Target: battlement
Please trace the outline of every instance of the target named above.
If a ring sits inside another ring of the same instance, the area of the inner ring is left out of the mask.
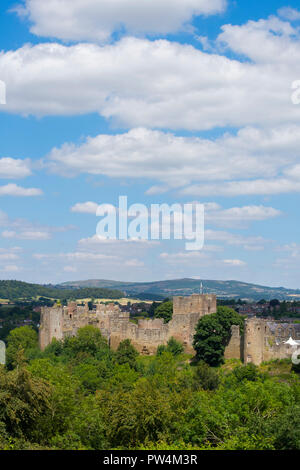
[[[216,312],[216,295],[199,295],[195,294],[189,297],[173,297],[174,308],[172,320],[166,325],[162,319],[140,319],[137,324],[131,323],[129,312],[123,312],[115,303],[103,304],[97,304],[95,310],[89,310],[87,302],[83,307],[74,302],[69,302],[67,307],[42,308],[41,323],[39,334],[41,350],[45,348],[55,338],[60,340],[67,336],[76,335],[78,329],[86,325],[92,325],[99,329],[107,339],[112,348],[117,348],[119,343],[125,339],[130,339],[139,352],[146,354],[154,354],[160,344],[165,344],[173,336],[184,344],[186,351],[193,352],[192,344],[196,325],[199,319],[204,315]]]
[[[216,296],[208,294],[202,295],[194,294],[187,297],[179,296],[173,298],[173,315],[180,315],[193,314],[195,313],[201,316],[211,313],[215,313],[217,309],[217,305]]]
[[[168,340],[172,337],[183,343],[186,352],[193,353],[193,339],[198,321],[202,316],[217,312],[216,295],[199,295],[195,294],[188,297],[173,297],[173,316],[171,321],[165,324],[162,319],[140,319],[137,324],[130,321],[130,314],[121,310],[119,306],[113,303],[96,305],[96,309],[89,310],[87,303],[83,306],[71,301],[66,307],[57,306],[50,308],[42,308],[39,335],[40,348],[44,349],[53,339],[62,340],[66,337],[76,335],[79,328],[87,325],[91,325],[99,329],[112,348],[116,349],[121,341],[125,339],[130,339],[134,347],[142,354],[155,354],[158,346],[167,344]],[[252,362],[257,365],[264,361],[279,359],[290,358],[293,352],[293,346],[286,344],[289,338],[300,341],[300,324],[282,323],[254,317],[245,320],[244,336],[242,337],[238,326],[233,326],[231,330],[231,339],[225,350],[225,358],[243,358],[245,363]]]

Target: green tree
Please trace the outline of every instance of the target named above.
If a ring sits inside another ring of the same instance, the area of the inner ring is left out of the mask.
[[[261,375],[257,366],[252,363],[249,364],[241,366],[235,368],[233,372],[234,376],[236,377],[238,381],[248,380],[249,381],[257,381],[261,376]]]
[[[109,347],[106,340],[102,335],[99,329],[92,326],[86,326],[79,329],[75,337],[70,337],[65,339],[64,344],[64,353],[65,353],[72,357],[76,357],[77,355],[82,354],[100,357],[104,355],[109,355]]]
[[[162,345],[158,346],[157,350],[157,354],[158,356],[163,354],[165,352],[169,352],[174,356],[178,356],[184,352],[184,348],[182,343],[181,343],[174,339],[176,338],[171,337],[168,342],[167,345]]]
[[[21,438],[31,440],[34,442],[41,442],[44,436],[40,428],[40,422],[46,416],[50,416],[50,409],[49,396],[51,392],[50,386],[43,380],[35,378],[25,367],[24,364],[11,371],[5,371],[4,367],[0,366],[0,423],[7,434],[13,438]]]
[[[173,302],[171,301],[166,301],[168,302],[164,302],[158,306],[155,310],[155,317],[158,318],[162,318],[164,321],[164,323],[168,323],[172,318],[173,312]]]
[[[216,370],[204,362],[202,360],[197,366],[194,371],[195,377],[195,385],[196,389],[200,387],[204,390],[214,390],[218,388],[220,381],[219,376]]]
[[[127,340],[121,341],[119,345],[116,352],[116,359],[119,365],[127,364],[131,367],[136,369],[136,360],[139,354],[138,353],[136,349],[134,348],[129,339],[125,339]]]
[[[22,326],[24,327],[17,328],[11,331],[10,332],[7,339],[7,344],[6,359],[8,368],[12,368],[16,363],[16,359],[19,351],[24,349],[25,355],[31,353],[29,352],[38,348],[38,336],[36,331],[32,327],[26,326]]]
[[[239,325],[242,333],[244,320],[236,311],[227,307],[218,307],[217,313],[205,316],[200,319],[196,328],[193,345],[196,352],[196,356],[198,360],[202,360],[212,366],[218,366],[223,363],[225,349],[231,337],[231,325]]]

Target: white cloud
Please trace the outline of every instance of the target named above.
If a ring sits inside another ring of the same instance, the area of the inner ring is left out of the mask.
[[[229,265],[235,267],[241,267],[246,265],[247,264],[243,261],[238,259],[226,259],[228,260],[223,260],[224,264]]]
[[[14,265],[7,265],[6,267],[5,265],[3,269],[0,268],[0,270],[8,273],[18,272],[22,270],[22,268],[18,266]]]
[[[60,258],[66,260],[72,260],[82,262],[93,261],[91,262],[98,261],[106,261],[115,260],[119,259],[115,256],[108,255],[100,253],[83,252],[75,251],[77,252],[72,252],[55,254],[37,253],[33,255],[34,258],[40,260],[47,259],[51,259],[55,260]]]
[[[239,131],[236,136],[228,134],[214,140],[192,137],[178,137],[172,134],[140,128],[134,129],[124,134],[110,135],[102,135],[87,139],[82,145],[65,144],[60,148],[51,150],[48,160],[51,171],[67,176],[83,173],[113,177],[155,179],[161,182],[161,186],[156,186],[148,190],[148,194],[158,193],[173,188],[190,185],[182,190],[182,194],[206,196],[210,195],[271,194],[300,190],[300,173],[298,164],[300,157],[300,126],[282,126],[271,130],[264,130],[256,128],[246,128]],[[95,203],[76,204],[72,210],[94,210]],[[254,179],[265,175],[270,179]],[[201,182],[198,186],[192,182]],[[220,183],[224,178],[228,181]]]
[[[181,191],[181,195],[208,196],[226,196],[230,197],[244,195],[271,195],[289,193],[300,192],[300,181],[284,178],[275,178],[273,179],[257,179],[249,181],[245,180],[228,182],[224,182],[222,185],[218,184],[205,184],[197,186],[193,185],[186,188]]]
[[[27,188],[21,187],[15,184],[9,184],[4,186],[0,186],[0,196],[11,196],[24,197],[28,197],[39,196],[43,194],[42,190],[35,188]]]
[[[19,258],[19,256],[14,253],[0,253],[0,261],[7,260],[15,260]]]
[[[191,46],[163,40],[152,41],[135,38],[125,38],[113,45],[78,44],[69,47],[54,43],[44,43],[36,45],[27,45],[15,51],[2,52],[0,56],[0,75],[8,85],[8,100],[4,110],[24,114],[47,115],[70,115],[97,112],[106,118],[112,118],[126,127],[148,127],[196,130],[230,126],[235,127],[300,123],[300,108],[291,104],[291,83],[300,76],[300,59],[299,34],[289,23],[276,18],[254,22],[239,26],[225,25],[218,41],[236,52],[246,55],[250,61],[234,60],[223,55],[205,53]]]
[[[278,10],[278,12],[279,16],[290,21],[295,21],[300,20],[300,11],[290,7],[284,7]]]
[[[243,226],[249,222],[266,220],[278,217],[282,215],[281,211],[271,207],[261,206],[263,205],[258,206],[254,206],[235,207],[223,210],[217,206],[216,210],[213,206],[206,208],[205,219],[207,223],[213,223],[219,226],[231,226],[229,227],[238,226]]]
[[[142,267],[144,266],[144,262],[140,260],[136,259],[131,259],[126,261],[125,262],[125,266],[133,268]]]
[[[266,245],[270,246],[272,244],[272,240],[267,240],[260,236],[244,236],[225,231],[217,231],[209,229],[205,231],[205,241],[217,241],[232,246],[240,247],[248,251],[263,251]]]
[[[30,160],[25,160],[9,158],[0,158],[0,178],[15,179],[28,177],[31,173],[30,166]]]
[[[2,237],[7,239],[14,238],[24,240],[47,240],[51,238],[51,234],[49,232],[45,231],[39,231],[33,230],[35,231],[22,231],[18,233],[14,231],[3,231],[2,233]]]
[[[160,255],[160,259],[169,265],[179,268],[183,266],[187,269],[192,268],[200,270],[206,268],[211,268],[212,265],[214,268],[225,269],[225,267],[230,268],[244,267],[248,264],[243,261],[238,259],[223,259],[212,257],[209,253],[205,253],[203,250],[199,252],[187,252],[167,253],[163,253]]]
[[[74,273],[78,271],[77,270],[75,267],[71,266],[66,266],[63,268],[64,272]]]
[[[54,233],[60,233],[65,232],[70,230],[74,230],[75,227],[69,226],[53,227],[36,223],[33,223],[26,219],[21,218],[13,219],[9,218],[8,215],[1,211],[0,212],[0,226],[4,229],[1,234],[2,238],[10,239],[31,240],[48,240],[52,237]]]
[[[276,64],[278,69],[278,62],[283,66],[280,73],[297,72],[290,67],[299,56],[299,31],[293,27],[289,22],[281,20],[273,15],[265,20],[249,21],[243,25],[224,25],[221,33],[218,38],[219,42],[224,44],[230,49],[249,58],[258,65],[264,65],[269,64],[269,68]],[[272,77],[273,79],[270,83],[270,90],[273,85],[282,75]],[[261,69],[261,72],[267,72],[267,69]],[[264,83],[264,77],[262,77],[262,83]],[[275,69],[271,69],[274,73]],[[267,89],[264,93],[268,93]],[[271,76],[268,77],[271,81]]]
[[[99,204],[89,201],[88,202],[82,203],[77,203],[71,208],[71,212],[79,213],[96,214]]]
[[[121,240],[115,239],[101,239],[96,235],[87,238],[79,239],[78,244],[79,249],[83,251],[100,252],[103,250],[103,252],[107,253],[123,255],[125,254],[130,257],[138,254],[136,253],[141,253],[145,250],[149,248],[156,247],[160,245],[159,241],[136,239]]]
[[[109,40],[113,32],[123,30],[132,34],[164,34],[175,32],[183,27],[195,15],[209,15],[222,12],[226,6],[226,0],[91,0],[25,0],[25,6],[22,5],[14,9],[22,16],[28,16],[32,23],[31,32],[37,35],[47,37],[54,37],[65,40],[88,40],[105,41]]]
[[[165,252],[160,254],[160,258],[165,261],[169,264],[177,265],[180,264],[193,264],[198,263],[204,261],[211,260],[211,259],[210,255],[209,255],[203,251],[188,252],[186,251],[187,252],[167,253]]]

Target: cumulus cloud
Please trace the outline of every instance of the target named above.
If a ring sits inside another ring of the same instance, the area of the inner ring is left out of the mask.
[[[30,197],[39,196],[43,194],[42,190],[41,190],[37,188],[27,188],[21,187],[15,184],[9,184],[4,186],[0,186],[0,196],[7,196],[26,197]]]
[[[22,231],[18,233],[14,231],[8,231],[10,230],[6,231],[3,231],[1,235],[2,235],[3,238],[8,238],[6,239],[14,238],[24,240],[47,240],[51,238],[51,233],[46,231]]]
[[[3,52],[0,56],[0,75],[8,85],[8,100],[4,110],[24,114],[47,115],[70,115],[97,112],[106,118],[111,118],[127,127],[146,127],[199,130],[230,126],[235,127],[300,123],[300,108],[291,104],[291,83],[300,76],[300,41],[298,31],[285,21],[275,18],[237,26],[225,25],[218,41],[236,53],[245,55],[250,60],[240,60],[226,57],[223,53],[215,54],[205,53],[191,46],[163,40],[152,41],[136,38],[125,38],[112,45],[78,44],[69,47],[55,43],[44,43],[36,45],[27,45],[15,51]]]
[[[120,256],[121,258],[126,257],[135,258],[138,254],[141,256],[145,255],[146,250],[157,247],[161,244],[159,241],[137,239],[122,240],[114,239],[102,239],[96,235],[86,238],[80,239],[78,242],[78,249],[83,252],[97,253],[101,253]]]
[[[15,265],[7,265],[2,268],[0,268],[0,271],[2,271],[6,273],[13,273],[18,272],[22,270],[22,267]]]
[[[118,260],[117,256],[108,255],[101,253],[95,253],[79,251],[63,253],[54,254],[37,253],[32,256],[39,260],[47,259],[51,259],[55,260],[60,258],[64,260],[71,260],[78,261],[82,262],[91,261]]]
[[[53,237],[53,233],[65,232],[73,229],[76,227],[70,226],[53,227],[36,223],[32,223],[31,221],[22,218],[12,219],[4,212],[0,211],[0,227],[4,229],[1,234],[2,238],[7,239],[32,240],[48,240]]]
[[[30,165],[30,161],[28,160],[15,159],[11,158],[0,158],[0,178],[11,179],[25,178],[31,174]]]
[[[110,39],[113,32],[124,31],[133,34],[165,34],[175,32],[181,28],[196,15],[210,15],[222,12],[226,6],[226,0],[104,0],[46,0],[25,0],[25,4],[17,6],[14,10],[22,17],[28,17],[32,23],[31,32],[37,35],[47,37],[54,37],[64,40],[92,40],[104,42]]]
[[[213,264],[215,268],[225,269],[225,267],[230,268],[244,267],[247,266],[247,263],[239,259],[225,259],[213,257],[208,253],[203,251],[191,253],[192,252],[161,253],[160,259],[169,265],[176,267],[185,266],[186,270],[188,268],[196,267],[198,269],[209,267]]]
[[[0,253],[0,261],[6,260],[4,261],[11,260],[15,260],[19,258],[19,256],[17,254],[13,253]]]
[[[232,246],[240,247],[248,251],[262,251],[267,245],[270,246],[272,245],[272,241],[264,238],[260,236],[245,236],[238,234],[230,232],[224,231],[219,231],[208,229],[205,232],[205,243],[208,241],[215,241]]]
[[[272,207],[261,206],[255,206],[251,206],[235,207],[223,210],[221,208],[206,210],[206,214],[205,218],[207,223],[212,223],[216,225],[221,226],[237,227],[244,226],[250,222],[267,220],[281,216],[282,212]]]
[[[82,203],[77,203],[71,208],[71,212],[79,213],[96,214],[99,204],[89,201],[88,202]]]
[[[76,267],[70,266],[66,266],[63,268],[64,272],[73,273],[77,272],[77,271]]]
[[[300,20],[300,11],[296,9],[289,7],[284,7],[278,10],[278,12],[279,16],[290,21],[295,21]]]
[[[249,181],[245,180],[228,182],[224,182],[222,186],[218,184],[204,184],[200,186],[193,185],[186,188],[181,191],[182,195],[213,196],[226,196],[231,197],[243,195],[253,196],[254,195],[271,195],[289,193],[300,192],[300,180],[295,180],[284,178],[277,178],[273,179],[257,179]]]
[[[246,265],[247,264],[243,261],[238,259],[226,259],[228,260],[223,260],[224,264],[229,265],[235,267],[241,267]]]
[[[263,194],[273,194],[300,190],[300,172],[298,163],[300,156],[300,126],[291,125],[270,129],[246,128],[241,130],[235,135],[226,134],[219,138],[210,140],[196,137],[178,137],[173,134],[141,128],[133,129],[126,133],[114,135],[102,135],[87,139],[82,145],[65,144],[60,148],[53,148],[48,157],[48,164],[51,171],[67,176],[74,176],[81,173],[119,178],[157,179],[161,184],[150,188],[147,194],[156,194],[174,188],[182,187],[181,194],[205,196],[216,195]],[[88,202],[74,205],[73,212],[94,210],[96,203]],[[266,175],[266,179],[262,179],[260,175]]]

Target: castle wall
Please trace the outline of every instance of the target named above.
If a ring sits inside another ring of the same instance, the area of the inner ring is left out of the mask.
[[[252,362],[257,365],[261,364],[263,362],[278,359],[290,359],[295,349],[290,345],[285,343],[291,338],[295,340],[300,340],[300,324],[281,323],[264,319],[252,318],[245,321],[245,327],[244,363]]]
[[[202,316],[215,313],[217,309],[216,296],[210,295],[193,295],[189,297],[174,297],[174,308],[172,320],[166,325],[162,319],[139,320],[138,324],[131,322],[129,313],[121,311],[118,305],[110,304],[98,304],[95,310],[89,311],[88,306],[77,306],[76,302],[70,302],[67,307],[42,308],[39,341],[42,350],[51,343],[52,339],[62,340],[66,337],[76,335],[79,328],[89,325],[98,328],[109,343],[112,349],[116,349],[123,339],[130,339],[134,347],[142,354],[155,354],[159,345],[166,345],[171,336],[183,343],[186,352],[193,354],[193,339],[197,323]],[[251,362],[258,365],[263,361],[290,358],[294,350],[292,346],[284,343],[291,337],[295,340],[300,340],[300,324],[280,323],[254,317],[246,320],[244,338],[241,337],[239,327],[232,325],[231,338],[225,352],[225,359],[238,359],[243,358],[246,364]]]
[[[62,308],[42,309],[40,333],[40,346],[42,350],[51,342],[53,338],[62,339],[67,336],[74,336],[81,327],[90,324],[100,329],[101,333],[106,337],[112,349],[117,349],[119,343],[125,339],[130,339],[135,348],[142,354],[155,354],[158,346],[164,344],[172,337],[183,343],[186,351],[190,353],[194,352],[192,345],[195,328],[199,319],[204,315],[216,312],[216,295],[193,295],[189,297],[174,297],[174,311],[172,320],[166,325],[162,319],[139,320],[137,325],[130,321],[129,313],[121,311],[118,305],[110,304],[98,304],[95,311],[89,311],[86,306],[82,307],[78,306],[73,302],[69,303],[67,307]]]
[[[243,339],[240,333],[240,327],[237,325],[233,325],[231,328],[231,337],[229,343],[225,349],[224,355],[225,359],[237,359],[242,360],[243,358]]]

